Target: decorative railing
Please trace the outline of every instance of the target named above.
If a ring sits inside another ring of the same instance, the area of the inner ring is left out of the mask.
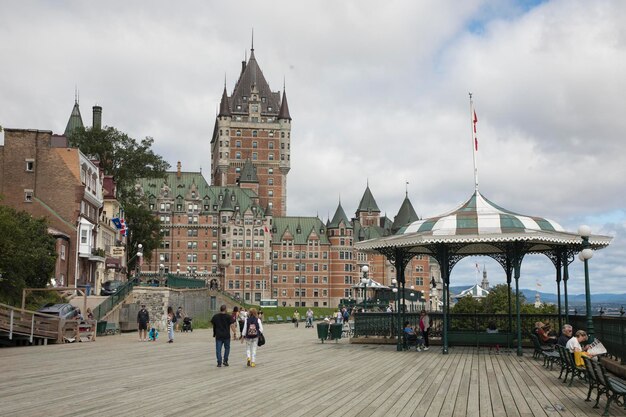
[[[406,321],[412,326],[418,326],[420,313],[369,313],[358,313],[354,314],[355,332],[355,337],[397,337],[398,319],[401,325]],[[516,315],[500,314],[449,314],[448,332],[464,332],[485,333],[490,324],[494,324],[499,331],[515,334],[517,333]],[[594,336],[603,343],[611,355],[620,359],[622,363],[626,362],[626,317],[594,316]],[[539,321],[550,325],[551,329],[558,335],[560,331],[558,327],[558,314],[521,314],[521,328],[522,340],[527,340],[529,334],[535,329],[535,323]],[[443,314],[439,312],[430,312],[429,316],[431,323],[431,337],[437,338],[442,336],[443,326]],[[586,316],[569,316],[570,323],[575,330],[587,328]]]
[[[172,274],[168,274],[166,279],[165,285],[171,288],[204,288],[208,286],[205,279],[190,278]]]
[[[115,294],[108,296],[104,301],[94,308],[92,312],[95,320],[100,320],[104,317],[119,304],[125,300],[127,296],[131,293],[133,288],[135,285],[135,280],[130,280],[121,286]]]

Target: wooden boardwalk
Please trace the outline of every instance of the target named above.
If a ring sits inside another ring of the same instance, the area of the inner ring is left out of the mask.
[[[175,343],[169,345],[163,336],[155,343],[137,341],[136,333],[99,337],[96,342],[0,349],[0,416],[7,416],[325,416],[599,416],[605,404],[603,399],[600,410],[585,401],[587,386],[576,380],[570,389],[557,379],[558,372],[546,370],[527,353],[522,359],[513,354],[490,354],[487,349],[451,348],[449,355],[442,355],[436,345],[427,352],[396,352],[394,345],[370,345],[350,344],[346,341],[319,343],[315,329],[295,328],[290,324],[265,325],[268,344],[259,349],[256,368],[245,367],[245,346],[235,341],[231,348],[230,367],[217,368],[211,330],[200,330],[176,335]],[[611,416],[626,416],[623,408],[611,407]]]

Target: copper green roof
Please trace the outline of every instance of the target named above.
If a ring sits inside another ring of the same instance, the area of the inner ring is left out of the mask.
[[[257,174],[256,169],[250,159],[246,159],[246,160],[240,174],[239,181],[241,183],[257,183],[259,182]]]
[[[183,200],[190,198],[191,191],[195,189],[196,193],[196,197],[200,199],[201,210],[204,211],[204,205],[209,204],[209,212],[218,212],[222,206],[227,190],[228,197],[231,210],[239,209],[242,213],[249,209],[253,208],[258,214],[263,214],[263,209],[254,203],[253,199],[259,198],[253,190],[243,189],[236,186],[225,187],[215,186],[210,186],[206,180],[200,172],[181,172],[179,176],[176,171],[171,171],[165,173],[165,178],[153,179],[142,179],[137,182],[142,187],[144,194],[149,201],[153,201],[161,196],[161,191],[165,185],[170,188],[169,197],[174,200]],[[182,210],[187,211],[186,206]],[[217,205],[217,209],[213,206]]]
[[[367,186],[357,209],[357,213],[362,212],[367,212],[380,213],[380,209],[379,209],[375,200],[368,186]]]
[[[328,239],[325,224],[317,217],[277,217],[273,219],[272,234],[272,242],[277,244],[281,242],[286,232],[290,233],[293,237],[293,241],[294,245],[306,245],[313,232],[318,236],[321,244],[330,244]]]
[[[76,100],[73,108],[64,133],[66,137],[70,136],[72,131],[77,128],[84,128],[84,126],[80,112],[78,101]]]
[[[396,233],[398,231],[402,228],[414,222],[419,220],[419,217],[416,213],[407,195],[406,195],[404,200],[397,214],[394,219],[391,229],[392,233]]]
[[[334,228],[339,227],[339,223],[343,220],[347,228],[352,228],[352,225],[345,213],[345,212],[342,207],[340,202],[333,217],[333,218],[328,226],[330,228]]]
[[[386,236],[390,234],[389,229],[384,227],[378,226],[364,226],[358,221],[354,221],[354,234],[358,241],[366,240]]]

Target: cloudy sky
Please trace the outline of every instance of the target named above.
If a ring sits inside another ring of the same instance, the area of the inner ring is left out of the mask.
[[[0,126],[16,128],[35,128],[62,133],[73,105],[77,85],[84,122],[91,125],[91,106],[102,105],[104,122],[138,138],[153,136],[156,150],[174,167],[179,160],[186,171],[202,170],[210,179],[210,139],[225,78],[230,95],[251,41],[252,27],[256,57],[272,90],[281,90],[284,78],[292,117],[292,168],[288,178],[288,214],[326,218],[334,213],[340,198],[347,215],[353,215],[367,182],[382,211],[393,220],[406,191],[420,217],[429,217],[448,211],[467,199],[474,190],[468,91],[473,93],[478,120],[480,190],[487,198],[515,212],[552,218],[571,231],[587,223],[595,233],[615,236],[612,246],[595,254],[590,265],[593,292],[625,292],[626,169],[626,2],[559,0],[549,1],[479,0],[383,1],[193,1],[107,2],[6,0],[0,3]],[[531,289],[540,281],[543,291],[554,292],[554,270],[546,257],[534,256],[524,260],[521,285]],[[488,258],[462,260],[453,270],[453,285],[475,282],[475,262],[486,265],[491,283],[503,282],[503,271]],[[570,292],[584,292],[581,263],[576,260],[571,267]]]

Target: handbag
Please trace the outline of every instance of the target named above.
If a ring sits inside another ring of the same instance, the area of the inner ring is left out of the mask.
[[[263,333],[259,333],[258,340],[258,346],[262,346],[265,345],[266,341],[266,340]]]

